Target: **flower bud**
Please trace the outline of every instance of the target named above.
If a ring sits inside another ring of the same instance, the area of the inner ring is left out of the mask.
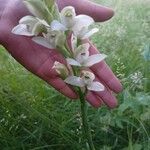
[[[68,77],[69,73],[68,68],[63,64],[57,61],[55,61],[53,66],[52,69],[55,69],[58,74],[59,74],[62,79],[64,79]]]

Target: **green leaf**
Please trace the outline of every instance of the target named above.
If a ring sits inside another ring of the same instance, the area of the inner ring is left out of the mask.
[[[55,1],[57,0],[44,0],[44,2],[47,7],[49,12],[53,15],[53,19],[59,20],[60,18],[58,7]]]
[[[53,14],[53,18],[57,20],[60,20],[60,15],[58,7],[56,3],[55,3],[52,8],[51,14]]]
[[[128,110],[129,113],[129,110],[135,113],[135,114],[139,114],[141,111],[141,105],[142,101],[142,99],[140,104],[138,100],[138,99],[143,97],[139,97],[135,96],[137,97],[131,95],[129,91],[127,89],[123,92],[124,98],[124,99],[123,103],[119,106],[118,110],[119,114],[121,114]]]
[[[132,144],[132,150],[141,150],[142,149],[142,145],[138,144],[134,144],[133,146]],[[123,150],[129,150],[131,148],[127,147],[125,148],[121,149]]]
[[[130,107],[131,107],[133,103],[131,94],[130,94],[128,90],[124,90],[123,95],[124,102],[120,105],[118,109],[119,113],[122,113]]]
[[[150,104],[150,95],[148,94],[146,94],[142,92],[140,93],[136,93],[136,98],[138,102],[140,105],[149,106]]]
[[[35,16],[41,19],[43,19],[47,21],[49,23],[51,22],[53,18],[52,15],[48,10],[48,9],[43,1],[39,0],[24,0],[24,2],[23,2],[31,13]]]
[[[52,7],[55,3],[55,0],[43,0],[45,4],[48,8],[50,11]]]

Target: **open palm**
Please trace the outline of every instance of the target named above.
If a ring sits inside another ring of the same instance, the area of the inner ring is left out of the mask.
[[[56,50],[50,49],[45,48],[33,42],[30,37],[20,36],[15,35],[11,33],[12,28],[18,24],[18,20],[24,16],[29,14],[25,6],[23,5],[22,0],[8,0],[6,1],[0,0],[0,41],[3,46],[9,51],[14,58],[26,68],[30,71],[38,76],[44,80],[52,86],[57,90],[66,96],[73,99],[77,99],[77,96],[73,89],[65,83],[63,81],[58,75],[52,68],[55,61],[58,61],[65,64],[65,59]],[[95,107],[99,107],[103,102],[112,108],[116,106],[117,104],[116,98],[112,95],[112,91],[116,93],[121,91],[122,87],[119,81],[112,72],[105,62],[100,62],[92,67],[91,69],[96,75],[97,79],[105,85],[105,91],[99,92],[88,92],[87,97],[87,101]],[[78,14],[86,14],[91,16],[97,21],[103,21],[107,20],[113,16],[113,11],[105,7],[100,6],[86,0],[57,0],[60,10],[65,6],[69,5],[74,6]],[[91,54],[99,52],[92,44],[90,50]]]

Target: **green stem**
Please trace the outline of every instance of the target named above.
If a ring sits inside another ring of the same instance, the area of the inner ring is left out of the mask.
[[[57,47],[60,53],[64,55],[62,56],[65,56],[67,59],[67,57],[71,57],[71,55],[69,51],[65,48],[65,46],[61,47]]]
[[[79,91],[78,90],[81,104],[81,114],[83,126],[84,136],[88,143],[89,149],[90,150],[95,150],[94,145],[92,140],[91,129],[89,125],[88,125],[87,110],[87,105],[85,99],[85,94],[83,94],[83,93],[80,88]]]
[[[86,92],[83,93],[81,89],[79,88],[78,87],[78,92],[80,100],[81,106],[81,110],[82,126],[84,135],[84,139],[85,137],[87,144],[88,142],[88,146],[87,149],[90,150],[95,150],[95,148],[92,140],[91,129],[89,125],[88,124],[87,109],[87,105],[85,99]],[[73,67],[72,66],[75,77],[77,74],[77,70]],[[79,43],[80,43],[79,39],[78,42]]]

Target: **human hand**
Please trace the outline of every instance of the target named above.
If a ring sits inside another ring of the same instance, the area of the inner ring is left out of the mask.
[[[58,61],[65,64],[65,59],[56,50],[52,49],[51,50],[38,45],[32,41],[30,37],[20,36],[15,35],[11,33],[12,28],[18,24],[19,19],[26,15],[30,14],[29,13],[24,5],[23,6],[22,0],[8,0],[6,1],[0,0],[0,40],[1,44],[9,51],[14,58],[26,68],[30,71],[44,80],[52,86],[57,90],[66,96],[73,99],[77,98],[76,94],[70,86],[63,82],[63,81],[58,75],[52,67],[55,61]],[[95,107],[99,107],[103,102],[107,105],[112,108],[116,106],[117,102],[116,98],[112,95],[112,91],[116,93],[120,92],[123,89],[119,81],[115,76],[111,70],[104,61],[95,65],[90,68],[94,73],[97,77],[97,79],[105,85],[105,91],[99,92],[93,92],[89,91],[86,97],[88,102]],[[97,21],[103,21],[107,20],[112,17],[114,13],[111,9],[97,5],[89,1],[85,0],[57,0],[58,5],[61,10],[65,6],[69,5],[74,6],[78,14],[86,14],[92,17]],[[92,44],[90,50],[91,54],[99,52]]]

